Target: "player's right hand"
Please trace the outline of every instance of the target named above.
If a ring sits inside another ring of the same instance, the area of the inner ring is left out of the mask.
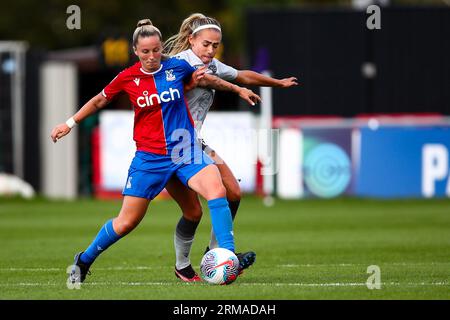
[[[254,106],[256,103],[261,102],[261,98],[251,90],[246,88],[241,88],[239,92],[239,96],[246,101],[251,105]]]
[[[298,79],[295,77],[288,77],[290,78],[286,78],[279,80],[280,82],[280,86],[283,88],[288,88],[292,86],[297,86],[298,84]]]
[[[51,132],[51,137],[54,143],[55,143],[60,139],[69,133],[71,130],[66,123],[65,123],[57,125]]]
[[[189,82],[184,85],[184,90],[187,91],[191,90],[198,86],[199,82],[204,78],[207,68],[207,66],[201,66],[203,67],[199,67],[195,72],[194,71]]]

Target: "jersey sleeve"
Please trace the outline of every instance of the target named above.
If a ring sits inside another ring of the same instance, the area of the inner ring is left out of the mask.
[[[180,60],[184,60],[188,62],[189,62],[189,56],[188,56],[186,51],[183,51],[175,55],[175,58]]]
[[[214,59],[217,66],[217,76],[225,80],[229,81],[234,80],[237,78],[238,74],[238,70],[237,70],[234,68],[223,63],[216,59]]]
[[[111,100],[118,94],[122,91],[124,90],[124,71],[122,71],[102,90],[102,94],[107,100]]]
[[[193,73],[196,69],[190,65],[187,61],[181,58],[181,59],[177,60],[179,61],[179,66],[182,73],[183,80],[184,82],[188,82],[190,80]]]

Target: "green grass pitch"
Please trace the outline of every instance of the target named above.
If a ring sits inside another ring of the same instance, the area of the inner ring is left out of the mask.
[[[103,253],[91,268],[92,273],[80,289],[69,290],[66,285],[66,269],[72,263],[74,254],[86,248],[105,221],[117,214],[121,205],[120,201],[79,200],[75,201],[50,201],[39,199],[30,201],[0,198],[0,299],[161,299],[166,300],[195,299],[294,299],[450,299],[450,200],[391,200],[387,201],[348,199],[287,201],[277,200],[272,208],[263,206],[261,199],[245,195],[234,227],[237,250],[253,250],[257,252],[257,262],[230,286],[214,286],[203,283],[188,284],[180,282],[174,275],[173,231],[179,216],[179,210],[172,200],[154,201],[140,225],[131,233]],[[192,249],[192,261],[196,271],[209,238],[210,222],[207,208],[204,204],[205,212]],[[371,274],[366,271],[371,264],[380,267],[381,289],[369,289],[366,283]]]

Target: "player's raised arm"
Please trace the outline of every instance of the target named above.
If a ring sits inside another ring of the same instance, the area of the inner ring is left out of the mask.
[[[70,118],[64,123],[58,125],[53,129],[51,133],[51,137],[54,143],[55,143],[60,139],[69,133],[74,126],[79,123],[86,118],[100,109],[107,105],[109,101],[101,94],[98,94],[88,101],[75,115]]]
[[[261,101],[261,98],[251,90],[234,84],[224,80],[216,76],[205,74],[200,80],[198,85],[202,87],[206,87],[218,90],[225,91],[230,91],[235,93],[239,95],[242,99],[246,101],[253,106],[257,103]]]
[[[296,77],[292,77],[281,79],[276,79],[259,73],[254,71],[248,70],[239,70],[235,81],[241,84],[248,85],[265,86],[286,88],[298,85],[298,80]]]

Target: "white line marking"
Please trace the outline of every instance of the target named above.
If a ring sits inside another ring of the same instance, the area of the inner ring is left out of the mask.
[[[23,272],[21,271],[30,272],[50,272],[61,271],[64,269],[58,268],[0,268],[0,272],[6,272],[10,271],[11,272]]]
[[[282,264],[276,265],[276,267],[287,268],[296,268],[311,267],[315,268],[320,267],[366,267],[370,264],[337,263],[335,264]],[[115,267],[93,268],[93,270],[104,271],[120,271],[127,270],[131,271],[142,270],[168,269],[172,269],[172,266],[119,266]],[[62,268],[0,268],[0,272],[55,272],[66,271]],[[450,265],[450,262],[414,262],[410,263],[400,262],[392,262],[390,263],[381,263],[378,265],[385,266],[419,266],[442,265]],[[271,265],[270,268],[274,268]]]
[[[366,267],[371,264],[353,263],[337,263],[335,264],[285,264],[277,265],[277,267],[289,268],[308,267],[355,267],[364,266]],[[404,262],[388,262],[384,263],[382,262],[378,265],[385,266],[415,266],[446,265],[450,265],[450,262],[414,262],[410,263]]]
[[[324,264],[308,264],[282,264],[276,265],[276,267],[283,268],[315,268],[338,267],[367,267],[369,264],[359,263],[346,263]],[[92,270],[105,271],[120,271],[127,270],[131,271],[135,270],[144,270],[167,269],[172,269],[172,266],[121,266],[117,267],[95,268]],[[0,272],[59,272],[64,271],[67,269],[59,268],[0,268]],[[450,262],[410,262],[412,263],[404,262],[388,262],[379,264],[382,266],[422,266],[445,265],[450,265]],[[274,268],[271,265],[270,268]]]
[[[310,287],[342,287],[363,286],[367,286],[367,283],[244,283],[240,285],[253,286],[253,285],[274,286],[289,286]],[[391,282],[386,283],[381,283],[382,286],[450,286],[450,283],[444,282],[437,282],[427,283],[423,282],[419,283],[409,283]]]
[[[286,286],[309,287],[343,287],[366,286],[366,283],[241,283],[240,286]],[[177,286],[184,285],[194,285],[196,284],[181,282],[88,282],[81,285],[91,287],[100,286],[169,286],[173,285]],[[414,283],[389,282],[380,284],[383,286],[411,286],[415,287],[420,286],[450,286],[450,282],[422,282]],[[53,283],[49,282],[45,283],[31,283],[21,282],[19,283],[0,283],[0,287],[12,287],[53,286],[63,286],[67,283]],[[209,285],[204,283],[202,284]]]
[[[60,268],[0,268],[0,272],[56,272],[63,271],[66,269]],[[138,270],[148,270],[166,268],[174,268],[170,266],[155,266],[151,267],[147,266],[136,266],[134,267],[116,267],[98,268],[94,268],[95,270],[104,271],[113,271],[118,270],[116,271],[127,270],[135,271]]]

